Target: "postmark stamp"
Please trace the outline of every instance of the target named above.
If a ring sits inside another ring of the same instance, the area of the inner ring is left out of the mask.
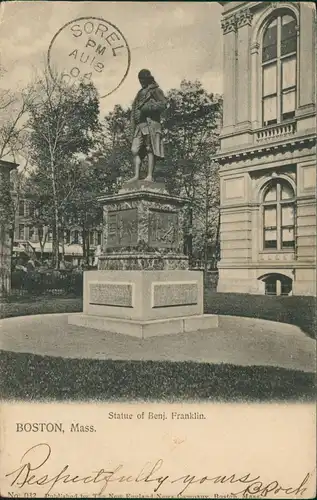
[[[100,94],[100,98],[104,98],[118,89],[125,79],[129,71],[131,55],[127,41],[119,29],[113,24],[100,17],[80,17],[69,22],[59,29],[51,41],[48,51],[48,65],[52,78],[57,73],[68,83],[74,83],[78,80],[92,81]]]

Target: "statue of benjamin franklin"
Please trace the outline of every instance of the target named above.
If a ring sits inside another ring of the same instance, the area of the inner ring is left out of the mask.
[[[139,180],[141,162],[147,157],[148,163],[148,170],[146,180],[152,182],[154,169],[156,160],[164,158],[164,152],[160,119],[163,112],[167,104],[167,100],[149,70],[143,69],[137,74],[142,88],[138,92],[132,105],[131,122],[133,136],[132,143],[132,151],[135,170],[135,174],[131,181]]]

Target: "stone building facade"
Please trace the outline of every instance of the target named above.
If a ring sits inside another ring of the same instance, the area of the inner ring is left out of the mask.
[[[10,172],[17,168],[18,164],[8,161],[0,160],[0,299],[10,293],[11,285],[11,253],[12,243],[10,235],[11,221],[11,211],[10,204],[11,206],[10,191]]]
[[[221,259],[219,263],[218,291],[256,294],[289,295],[316,295],[316,66],[316,14],[313,2],[280,2],[220,2],[223,6],[222,24],[224,43],[224,97],[223,126],[221,134],[221,149],[219,154],[221,190]]]

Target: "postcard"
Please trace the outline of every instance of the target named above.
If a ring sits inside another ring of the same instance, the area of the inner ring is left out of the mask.
[[[0,7],[1,60],[0,65],[0,330],[1,334],[0,491],[3,498],[314,498],[316,494],[316,97],[316,10],[313,2],[161,2],[37,1],[3,2]]]

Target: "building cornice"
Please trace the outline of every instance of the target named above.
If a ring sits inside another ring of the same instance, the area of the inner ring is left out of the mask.
[[[226,16],[225,15],[221,21],[221,26],[223,30],[224,35],[232,31],[236,31],[246,25],[251,26],[253,17],[253,15],[248,7],[246,7],[236,13]]]
[[[285,152],[289,150],[300,149],[309,146],[311,147],[316,144],[316,134],[312,134],[311,136],[301,137],[295,138],[273,143],[257,145],[251,147],[247,147],[238,151],[234,151],[220,152],[212,158],[220,164],[233,162],[238,161],[245,159],[251,159],[255,157],[260,157],[265,156],[269,154],[280,152]]]
[[[4,168],[12,170],[18,167],[19,165],[18,163],[7,161],[0,159],[0,168],[4,167]]]

